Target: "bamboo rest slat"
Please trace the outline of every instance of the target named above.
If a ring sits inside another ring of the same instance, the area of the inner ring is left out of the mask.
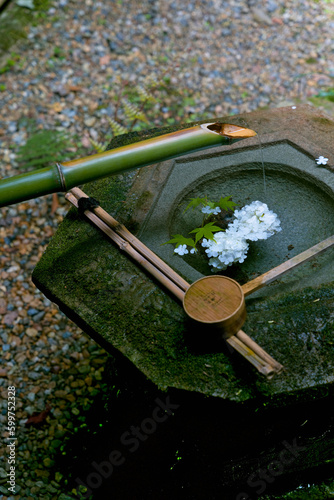
[[[161,259],[137,238],[123,225],[117,222],[111,215],[104,211],[100,206],[94,209],[95,216],[96,215],[120,236],[125,239],[128,243],[163,273],[169,276],[170,279],[180,288],[185,291],[190,285],[179,275],[173,270]],[[78,188],[74,188],[70,192],[78,198],[83,197],[88,197]]]

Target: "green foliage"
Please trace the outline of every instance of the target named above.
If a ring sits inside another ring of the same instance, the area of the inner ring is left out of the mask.
[[[41,130],[32,134],[30,138],[27,140],[26,144],[20,147],[17,154],[17,160],[24,169],[29,169],[47,166],[48,164],[57,162],[62,160],[65,152],[71,145],[69,138],[65,132],[56,130]]]
[[[194,233],[196,234],[195,243],[196,243],[203,238],[209,239],[210,240],[214,240],[214,236],[213,233],[218,231],[222,231],[220,227],[214,225],[214,222],[209,222],[200,228],[196,228],[193,230],[189,232],[191,233],[189,234]]]
[[[107,119],[110,125],[114,137],[118,136],[119,135],[126,134],[127,132],[127,128],[123,126],[119,123],[114,120],[113,118],[107,117]]]
[[[332,102],[334,102],[334,88],[329,88],[326,90],[320,91],[315,97],[325,98],[326,99]]]
[[[172,239],[165,243],[163,244],[175,244],[175,246],[176,248],[181,245],[186,245],[195,248],[196,244],[194,240],[191,238],[186,238],[182,235],[178,234],[172,236]]]
[[[90,139],[90,141],[97,153],[100,153],[98,154],[105,152],[107,145],[107,143],[103,143],[105,144],[92,140],[94,139]]]
[[[238,205],[231,200],[230,201],[231,196],[224,197],[226,198],[221,197],[218,203],[214,202],[212,202],[205,197],[201,198],[199,197],[195,198],[191,198],[189,203],[185,209],[184,212],[185,212],[190,209],[196,209],[199,205],[208,206],[213,209],[214,208],[218,206],[222,209],[221,210],[227,211],[231,210],[233,211],[235,206],[237,206]]]
[[[55,46],[53,50],[53,56],[62,60],[65,59],[65,51],[62,47],[56,46]]]
[[[124,112],[128,120],[131,121],[135,122],[139,120],[148,123],[148,120],[145,114],[141,108],[132,103],[126,99],[122,100]]]
[[[225,198],[221,197],[217,205],[214,206],[219,206],[222,210],[227,211],[231,210],[234,211],[234,207],[238,205],[231,200],[230,201],[231,196],[226,196]]]
[[[36,10],[45,10],[49,8],[50,8],[51,4],[51,0],[34,0],[34,6]]]
[[[185,212],[190,209],[190,208],[194,210],[196,208],[200,205],[202,205],[204,206],[208,204],[208,202],[207,198],[192,198],[189,200],[191,200],[187,206],[184,211]]]
[[[138,93],[139,99],[140,97],[141,102],[152,103],[158,102],[156,98],[148,91],[148,89],[141,85],[138,85],[136,88]]]
[[[115,106],[113,117],[107,117],[112,133],[106,136],[109,140],[119,135],[152,127],[153,124],[158,125],[165,124],[169,120],[162,121],[160,108],[166,107],[166,103],[175,92],[170,83],[170,78],[165,72],[158,78],[150,74],[143,82],[135,86],[130,82],[121,80],[119,90],[112,97]],[[111,91],[113,86],[104,86]],[[174,119],[171,120],[175,123]]]
[[[11,55],[11,57],[7,59],[5,64],[0,69],[0,74],[6,73],[20,61],[21,57],[20,55],[14,52],[12,52]]]
[[[215,221],[209,220],[214,217],[218,219],[218,217],[210,213],[205,215],[201,227],[193,229],[189,234],[195,234],[195,240],[191,238],[187,238],[179,234],[173,235],[172,239],[164,244],[175,244],[175,249],[181,245],[189,246],[196,249],[197,243],[204,238],[210,240],[214,240],[214,232],[223,231],[222,227],[215,225]],[[221,208],[222,213],[227,213],[231,214],[234,210],[234,207],[238,205],[231,200],[231,196],[221,197],[219,202],[212,202],[206,197],[201,197],[191,198],[183,213],[191,209],[193,210],[201,206],[205,207],[209,207],[213,210],[217,207]]]

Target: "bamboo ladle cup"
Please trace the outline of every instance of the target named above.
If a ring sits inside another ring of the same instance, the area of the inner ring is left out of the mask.
[[[243,325],[246,319],[246,309],[243,288],[234,280],[225,276],[215,275],[202,278],[191,284],[185,293],[183,301],[183,306],[187,315],[197,323],[207,326],[219,331],[224,338],[230,337],[238,332]]]
[[[269,378],[282,371],[283,366],[275,360],[241,329],[246,317],[245,296],[270,283],[292,269],[331,248],[334,244],[334,235],[289,260],[241,286],[236,281],[220,275],[201,278],[191,285],[180,276],[146,246],[99,206],[84,211],[85,216],[98,227],[123,250],[160,282],[182,302],[186,314],[194,321],[202,326],[213,328],[240,354],[245,358],[262,374]],[[80,198],[89,198],[80,188],[74,188],[64,196],[68,201],[78,208]]]

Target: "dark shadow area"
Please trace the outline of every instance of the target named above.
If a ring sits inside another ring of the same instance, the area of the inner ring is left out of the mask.
[[[178,391],[162,392],[156,389],[141,376],[131,379],[131,373],[116,372],[112,360],[106,370],[107,375],[103,392],[96,399],[87,415],[86,426],[79,430],[67,443],[65,449],[66,454],[58,457],[56,467],[67,477],[66,492],[83,483],[90,491],[93,499],[101,500],[106,498],[142,500],[165,499],[256,499],[266,495],[283,494],[301,485],[331,479],[333,475],[332,469],[334,437],[334,415],[332,391],[324,394],[321,400],[306,402],[283,408],[266,409],[267,401],[262,399],[241,405]],[[90,498],[84,492],[80,498]]]

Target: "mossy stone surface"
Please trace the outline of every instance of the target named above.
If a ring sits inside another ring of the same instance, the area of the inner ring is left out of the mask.
[[[98,230],[71,209],[33,273],[34,283],[73,320],[120,361],[128,360],[154,384],[161,389],[175,388],[241,403],[250,399],[266,397],[275,406],[288,402],[316,398],[333,382],[334,364],[333,346],[334,342],[334,283],[324,283],[272,297],[259,297],[247,302],[248,317],[244,330],[286,368],[282,374],[269,381],[262,378],[245,360],[222,344],[210,339],[210,332],[196,331],[187,319],[180,304],[134,263],[123,254]],[[132,173],[98,181],[84,187],[84,191],[100,201],[103,208],[134,232],[140,231],[148,214],[157,201],[171,167],[161,165],[142,168],[139,173]],[[288,109],[275,110],[225,118],[218,120],[246,125],[260,133],[262,142],[288,140],[312,157],[334,153],[330,140],[333,128],[331,123],[319,122],[320,115],[308,106],[295,112]],[[148,132],[118,138],[111,146],[115,147],[151,136]],[[225,149],[236,154],[246,140]],[[154,135],[171,131],[164,129],[152,131]],[[246,143],[251,147],[259,147],[255,141]],[[327,171],[332,173],[330,165]]]

